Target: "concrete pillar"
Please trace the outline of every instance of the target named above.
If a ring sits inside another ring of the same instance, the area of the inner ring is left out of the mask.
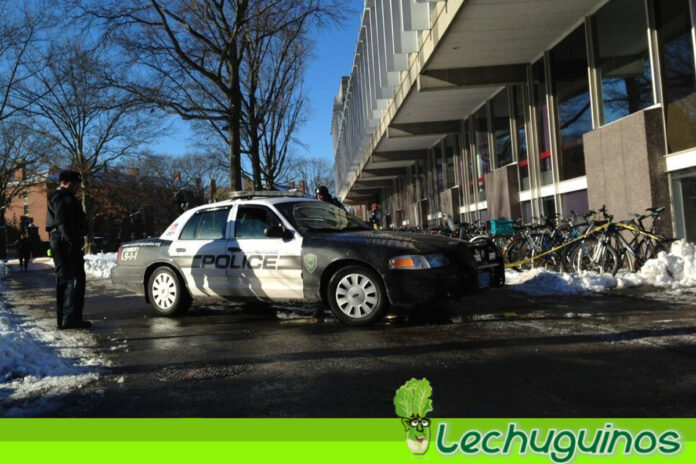
[[[654,207],[669,206],[670,200],[668,178],[664,157],[666,153],[663,113],[662,108],[652,108],[632,115],[588,133],[583,136],[588,189],[588,200],[590,209],[596,210],[605,205],[616,220],[627,219],[630,212],[641,213],[647,208]],[[659,231],[667,235],[672,235],[672,223],[670,209],[666,208],[662,219],[657,226]]]

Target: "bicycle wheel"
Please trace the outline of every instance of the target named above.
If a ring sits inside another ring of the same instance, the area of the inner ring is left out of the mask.
[[[572,252],[571,258],[572,268],[575,272],[588,271],[615,275],[619,267],[619,258],[617,253],[612,247],[601,241],[594,239],[589,239],[580,243]]]

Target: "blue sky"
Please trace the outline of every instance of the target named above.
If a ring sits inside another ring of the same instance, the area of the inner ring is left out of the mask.
[[[346,0],[346,10],[350,9],[345,22],[339,27],[334,26],[317,32],[311,37],[315,41],[314,58],[308,67],[305,77],[305,90],[309,100],[308,122],[298,130],[297,137],[306,146],[306,150],[300,149],[300,154],[311,157],[320,157],[333,160],[333,152],[330,128],[333,100],[338,92],[341,76],[348,75],[352,65],[362,10],[364,5],[364,0]],[[179,156],[193,150],[194,141],[186,123],[172,117],[173,128],[172,135],[162,139],[159,143],[152,146],[153,151]]]

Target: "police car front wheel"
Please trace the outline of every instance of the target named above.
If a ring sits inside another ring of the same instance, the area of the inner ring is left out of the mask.
[[[386,307],[386,295],[380,278],[372,271],[364,267],[355,265],[339,269],[330,279],[327,298],[332,311],[337,318],[343,322],[352,325],[363,325],[372,323],[380,319]]]
[[[191,299],[178,276],[170,267],[163,266],[156,269],[150,277],[148,285],[149,297],[150,302],[154,309],[159,313],[166,316],[171,316],[183,314],[189,308],[191,303]]]

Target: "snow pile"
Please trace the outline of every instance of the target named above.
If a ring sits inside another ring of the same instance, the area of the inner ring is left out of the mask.
[[[85,255],[85,271],[88,276],[96,278],[110,278],[111,269],[116,265],[116,253],[100,253]]]
[[[573,295],[599,293],[614,289],[642,286],[654,286],[676,290],[696,287],[696,245],[681,240],[673,244],[669,254],[662,252],[657,258],[647,261],[639,272],[633,274],[629,273],[621,273],[615,277],[610,275],[589,272],[573,273],[560,273],[538,268],[522,272],[506,270],[506,281],[513,289],[527,294],[539,296],[549,295]]]
[[[34,320],[23,317],[9,310],[1,298],[0,299],[0,416],[22,415],[23,411],[19,407],[18,401],[37,399],[50,395],[59,395],[68,393],[98,379],[100,367],[109,364],[103,357],[96,354],[91,347],[96,344],[90,333],[74,331],[56,331],[54,319],[42,319]],[[0,296],[5,294],[6,290],[0,277]]]
[[[618,286],[618,279],[610,275],[585,272],[579,274],[571,273],[561,273],[538,268],[522,272],[506,270],[506,284],[510,285],[515,290],[534,296],[557,295],[568,295],[587,294],[605,291]]]

